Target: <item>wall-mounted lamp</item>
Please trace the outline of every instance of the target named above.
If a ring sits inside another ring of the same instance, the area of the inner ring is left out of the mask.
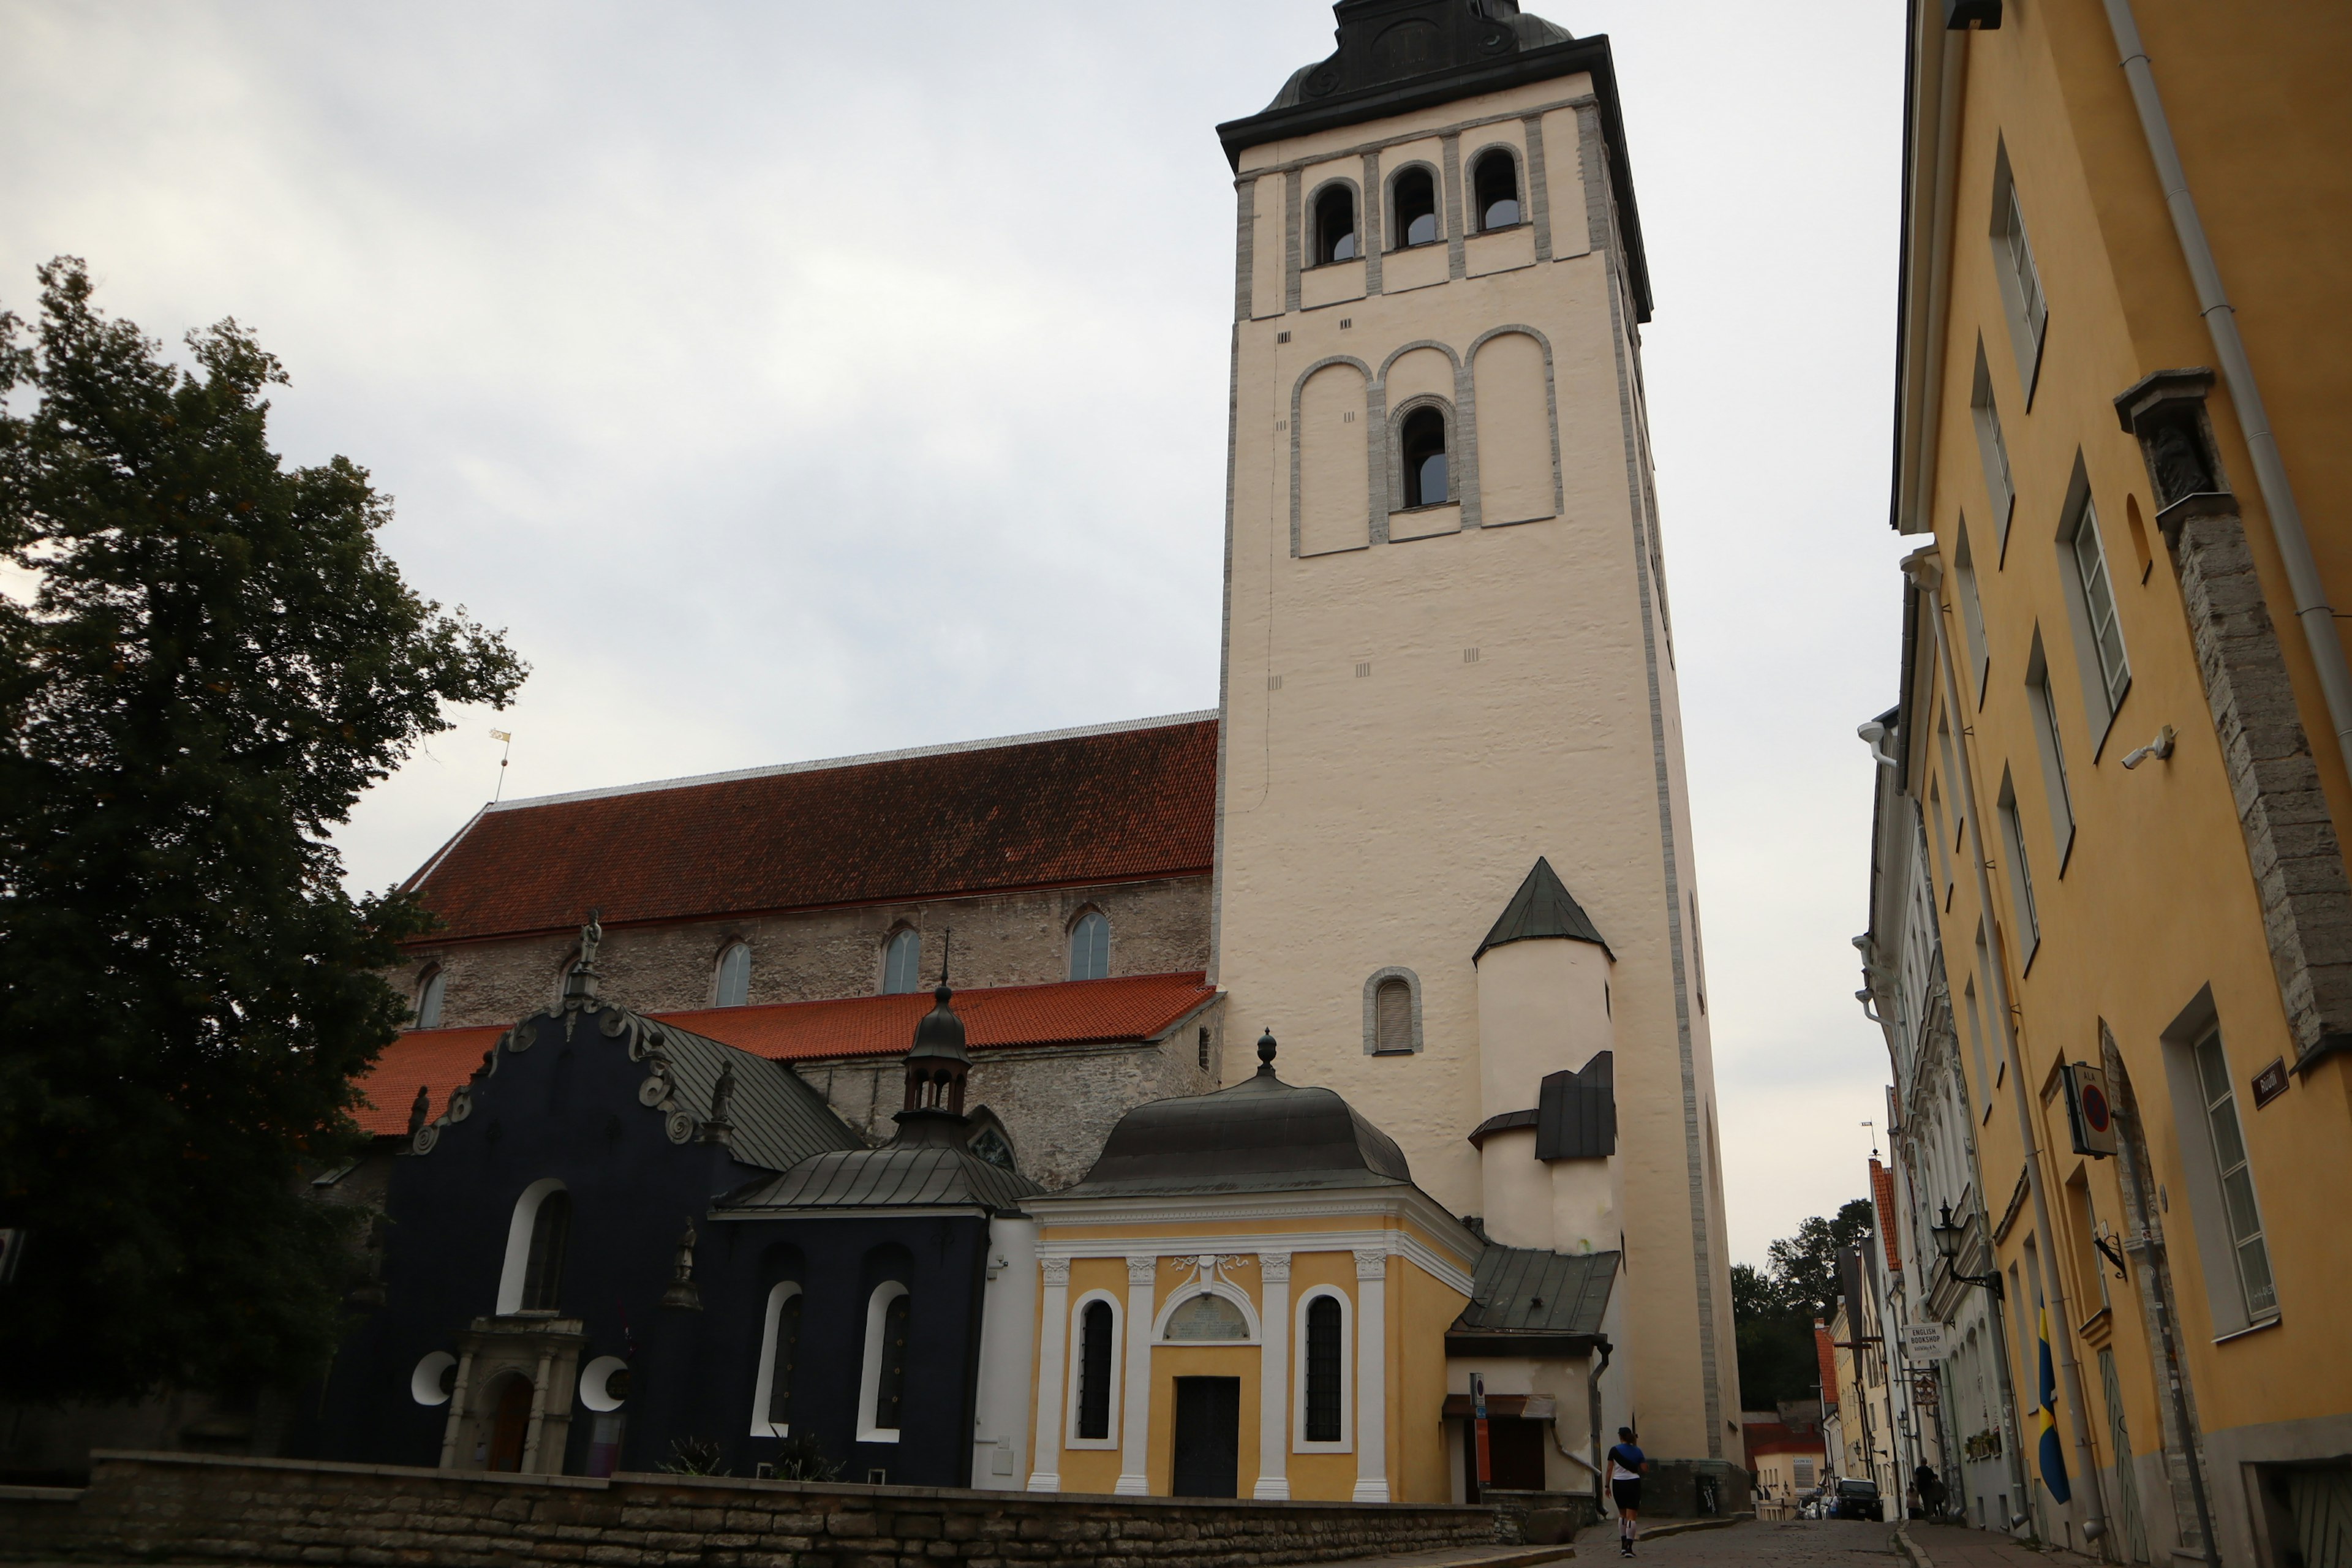
[[[1967,1233],[1966,1224],[1953,1222],[1948,1203],[1941,1205],[1940,1220],[1929,1227],[1938,1255],[1952,1269],[1952,1278],[1963,1283],[1979,1286],[1988,1289],[1996,1300],[2003,1296],[2000,1278],[1997,1272],[1979,1276],[1961,1274],[1958,1270],[1957,1264]]]

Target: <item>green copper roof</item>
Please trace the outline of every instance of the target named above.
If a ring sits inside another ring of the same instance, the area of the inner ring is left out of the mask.
[[[1544,858],[1539,858],[1474,955],[1474,963],[1490,948],[1514,942],[1541,938],[1561,938],[1592,942],[1609,952],[1608,944]]]

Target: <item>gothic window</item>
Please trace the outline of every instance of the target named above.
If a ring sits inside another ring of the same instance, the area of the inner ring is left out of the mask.
[[[742,1006],[747,1003],[751,965],[751,951],[747,943],[738,942],[728,946],[720,954],[716,965],[713,998],[713,1005],[720,1007]]]
[[[1069,978],[1074,981],[1102,979],[1108,974],[1108,921],[1101,912],[1091,910],[1081,917],[1071,929]]]
[[[1310,1300],[1306,1310],[1305,1413],[1303,1436],[1309,1443],[1337,1443],[1343,1439],[1343,1310],[1338,1298],[1326,1293]]]
[[[568,1234],[571,1204],[568,1192],[559,1187],[541,1197],[533,1215],[522,1282],[520,1309],[525,1311],[555,1311],[558,1308]]]
[[[1412,995],[1410,984],[1398,976],[1381,981],[1375,991],[1375,1054],[1409,1053],[1412,1050]]]
[[[1496,146],[1480,155],[1474,166],[1472,181],[1480,231],[1513,226],[1522,221],[1516,159],[1508,149]]]
[[[1108,1301],[1097,1300],[1087,1304],[1081,1312],[1080,1346],[1077,1387],[1076,1436],[1082,1440],[1101,1440],[1109,1437],[1112,1364],[1116,1328],[1114,1310]]]
[[[1352,188],[1341,182],[1327,185],[1315,198],[1313,213],[1315,239],[1314,257],[1317,265],[1354,259],[1359,253],[1356,231],[1355,198]]]
[[[908,994],[920,990],[919,974],[921,955],[919,933],[909,928],[902,928],[890,936],[886,944],[882,991],[887,994]]]
[[[1449,500],[1449,483],[1446,422],[1443,409],[1426,405],[1410,411],[1400,425],[1400,447],[1402,458],[1403,509],[1443,504]]]
[[[419,1029],[435,1029],[442,1026],[445,973],[437,966],[427,971],[418,986],[415,1026]]]
[[[982,1127],[971,1140],[968,1146],[971,1152],[980,1159],[1008,1171],[1016,1170],[1013,1147],[1003,1132],[993,1127]]]
[[[1391,188],[1391,201],[1395,227],[1395,247],[1402,248],[1433,243],[1441,237],[1434,182],[1427,166],[1414,166],[1399,174]]]

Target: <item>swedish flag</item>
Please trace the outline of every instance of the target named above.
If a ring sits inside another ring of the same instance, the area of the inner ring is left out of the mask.
[[[2047,1306],[2040,1310],[2038,1328],[2039,1348],[2039,1407],[2035,1413],[2038,1434],[2037,1449],[2042,1478],[2053,1500],[2061,1504],[2070,1501],[2071,1492],[2055,1413],[2056,1382],[2049,1336]]]

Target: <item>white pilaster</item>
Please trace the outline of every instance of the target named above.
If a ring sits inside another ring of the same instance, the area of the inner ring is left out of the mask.
[[[1058,1468],[1062,1448],[1063,1385],[1067,1356],[1069,1259],[1046,1258],[1040,1265],[1044,1283],[1036,1392],[1034,1466],[1026,1486],[1029,1491],[1055,1492],[1062,1489]]]
[[[1127,1258],[1129,1283],[1125,1378],[1123,1383],[1121,1439],[1121,1469],[1114,1489],[1116,1494],[1148,1495],[1147,1460],[1151,1378],[1150,1342],[1157,1258],[1131,1256]]]
[[[1291,1255],[1287,1253],[1260,1253],[1262,1303],[1260,1474],[1252,1495],[1258,1500],[1286,1500],[1290,1497],[1286,1474],[1289,1419],[1288,1344]]]
[[[1384,1292],[1388,1257],[1384,1249],[1355,1250],[1357,1282],[1357,1479],[1353,1491],[1354,1502],[1389,1502],[1390,1489],[1386,1473],[1385,1379],[1386,1349]]]

